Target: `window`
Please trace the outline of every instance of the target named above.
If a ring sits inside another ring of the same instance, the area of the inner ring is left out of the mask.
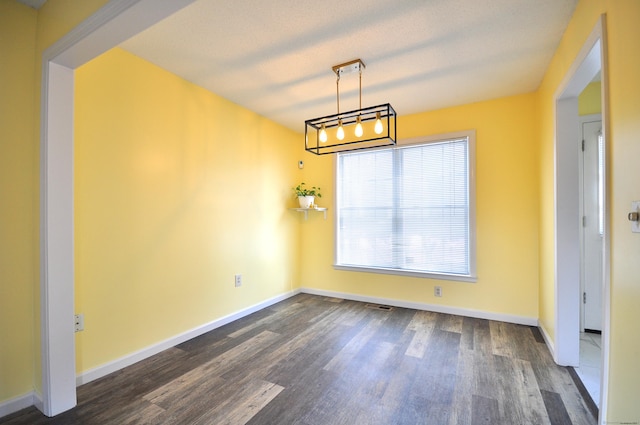
[[[392,148],[338,154],[337,160],[336,198],[336,268],[341,269],[415,275],[445,279],[475,281],[475,183],[474,179],[475,145],[473,132],[465,132],[434,140],[425,140]]]

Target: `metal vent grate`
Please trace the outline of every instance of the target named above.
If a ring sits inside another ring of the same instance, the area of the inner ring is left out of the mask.
[[[389,311],[393,310],[393,307],[388,305],[373,304],[369,303],[364,306],[367,308],[384,311]]]

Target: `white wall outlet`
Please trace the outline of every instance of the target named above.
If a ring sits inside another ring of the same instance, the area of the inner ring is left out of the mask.
[[[236,274],[235,277],[235,287],[240,287],[242,284],[242,275],[240,274]]]
[[[74,326],[75,332],[83,331],[84,329],[84,314],[77,314],[75,315],[74,316]]]
[[[434,296],[437,297],[442,297],[442,287],[440,286],[435,286],[434,289]]]

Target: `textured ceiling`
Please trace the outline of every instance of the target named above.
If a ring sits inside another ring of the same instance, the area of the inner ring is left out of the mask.
[[[43,6],[46,1],[47,0],[17,0],[18,2],[26,5],[33,8],[38,9]]]
[[[336,113],[336,78],[330,67],[360,57],[366,65],[363,75],[363,107],[389,102],[402,115],[534,91],[538,87],[578,0],[298,0],[294,1],[236,0],[200,0],[122,44],[126,50],[215,93],[299,132],[304,131],[304,120]],[[357,109],[357,74],[343,76],[340,82],[341,106],[342,111]]]

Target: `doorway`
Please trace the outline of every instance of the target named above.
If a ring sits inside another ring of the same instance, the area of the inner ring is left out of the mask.
[[[580,180],[582,130],[578,110],[578,96],[589,83],[600,73],[601,77],[601,104],[603,144],[601,157],[603,162],[602,221],[602,267],[601,314],[602,344],[599,413],[600,417],[606,417],[606,399],[608,380],[609,324],[610,275],[610,231],[609,227],[610,199],[607,189],[609,180],[608,151],[608,88],[607,79],[606,24],[605,15],[601,15],[594,28],[581,49],[555,94],[555,197],[554,208],[555,230],[554,238],[555,246],[554,257],[555,279],[555,317],[554,360],[560,365],[577,367],[579,363],[580,345],[580,332],[584,322],[582,316],[581,259],[582,243],[580,230],[582,226]]]
[[[73,178],[73,137],[74,117],[73,110],[74,70],[85,63],[191,3],[196,0],[110,0],[107,4],[43,52],[42,67],[40,163],[40,287],[41,360],[42,374],[41,399],[36,401],[36,407],[48,416],[53,416],[72,408],[76,405],[75,335],[72,324],[74,315]]]
[[[602,133],[602,123],[600,115],[581,116],[582,145],[581,150],[581,203],[582,226],[581,231],[581,290],[582,294],[581,315],[581,332],[602,333],[602,305],[603,269],[604,206],[604,139]]]
[[[602,131],[602,120],[600,114],[580,116],[582,142],[580,158],[580,203],[582,220],[581,233],[581,328],[579,350],[579,366],[574,369],[597,407],[600,397],[602,310],[604,255],[603,243],[604,237],[604,197],[605,193],[604,182],[604,137]],[[600,89],[598,81],[589,85]]]

